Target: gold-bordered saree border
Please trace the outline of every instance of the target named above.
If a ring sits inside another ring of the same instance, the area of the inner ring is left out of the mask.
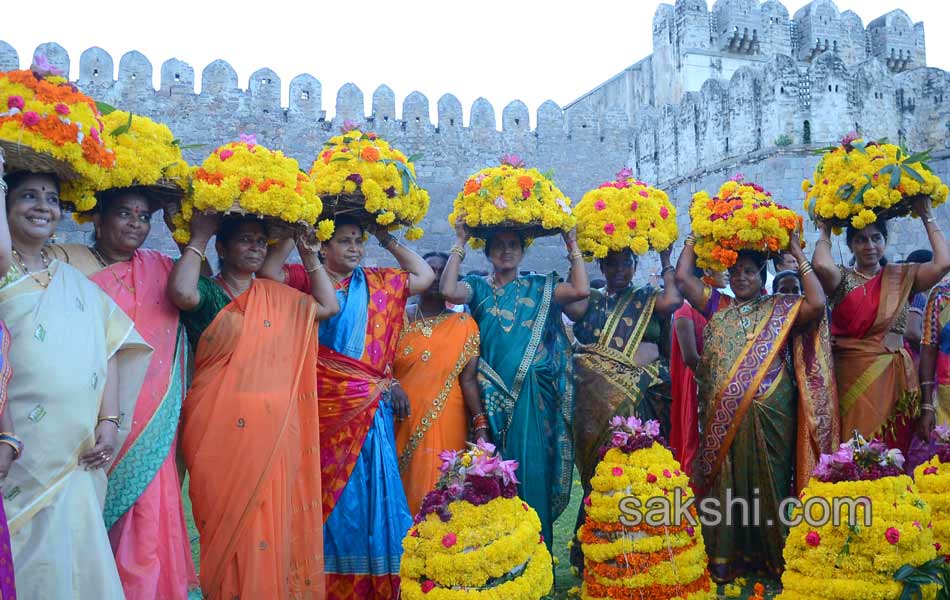
[[[802,298],[786,295],[776,295],[774,299],[770,316],[757,324],[752,340],[748,342],[730,372],[725,385],[718,391],[712,404],[713,409],[701,436],[697,460],[696,485],[701,494],[705,494],[719,472],[740,425],[773,361],[783,349],[802,303]]]

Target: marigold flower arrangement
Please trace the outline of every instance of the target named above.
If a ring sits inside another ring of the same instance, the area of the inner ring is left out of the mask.
[[[666,193],[633,177],[632,169],[625,167],[618,172],[615,180],[603,183],[598,188],[588,191],[574,209],[574,215],[577,219],[578,243],[587,258],[604,258],[608,252],[629,249],[638,255],[644,255],[651,249],[662,251],[670,247],[677,237],[676,209],[669,200]]]
[[[189,184],[190,167],[183,158],[181,145],[166,125],[154,121],[149,118],[99,104],[103,109],[103,123],[116,156],[115,168],[110,171],[109,188],[121,188],[137,186],[159,186],[169,189],[175,189],[182,197]]]
[[[934,207],[945,203],[949,189],[931,170],[927,163],[929,152],[909,153],[897,145],[879,141],[866,141],[854,134],[850,134],[842,140],[840,145],[822,149],[823,156],[816,166],[812,180],[804,180],[801,187],[805,193],[804,207],[813,220],[824,220],[839,228],[849,225],[861,229],[877,221],[879,217],[887,218],[907,215],[912,211],[911,200],[918,195],[929,196]]]
[[[533,168],[526,168],[523,159],[514,155],[504,155],[501,160],[500,166],[485,168],[467,178],[462,191],[457,195],[448,222],[454,226],[460,214],[471,231],[470,246],[481,247],[486,237],[494,231],[505,228],[521,230],[529,238],[556,234],[570,230],[577,224],[571,208],[571,200],[556,187],[549,172],[544,174]]]
[[[950,427],[943,425],[936,427],[932,434],[932,438],[935,444],[936,453],[930,460],[918,466],[914,471],[915,482],[924,501],[931,507],[933,517],[934,546],[939,555],[950,556]]]
[[[716,271],[724,271],[734,265],[741,250],[749,250],[766,253],[775,253],[788,248],[791,233],[801,228],[802,220],[795,212],[775,202],[770,193],[757,184],[745,181],[741,174],[737,174],[734,178],[724,183],[713,198],[705,190],[695,194],[690,208],[692,232],[697,238],[695,248],[698,266]]]
[[[931,563],[936,557],[931,507],[923,500],[912,480],[901,472],[904,460],[899,450],[890,449],[879,441],[866,442],[858,433],[833,454],[822,456],[810,482],[800,495],[801,505],[793,511],[793,517],[810,517],[790,529],[784,552],[786,570],[782,577],[783,593],[776,597],[782,600],[849,600],[857,598],[872,600],[899,600],[904,590],[903,574]],[[924,598],[934,598],[938,588],[934,585],[924,585],[921,590]]]
[[[481,442],[465,451],[446,451],[442,453],[442,475],[434,490],[425,497],[412,527],[403,541],[404,552],[400,569],[402,597],[408,600],[467,600],[538,599],[549,593],[553,583],[552,560],[540,532],[540,520],[533,509],[517,497],[516,461],[501,461],[491,443]]]
[[[312,180],[300,170],[297,161],[279,152],[257,144],[255,135],[241,135],[240,141],[227,144],[214,150],[200,167],[193,169],[192,185],[182,204],[182,210],[175,217],[175,240],[185,244],[190,238],[189,224],[193,210],[211,210],[227,214],[233,212],[255,215],[296,225],[313,225],[322,210],[322,203],[315,190]]]
[[[417,185],[414,162],[416,156],[408,157],[374,133],[361,131],[355,123],[345,121],[342,134],[330,139],[319,154],[310,171],[318,194],[324,197],[328,211],[340,212],[353,210],[364,211],[367,217],[377,224],[392,229],[402,226],[408,227],[404,237],[408,240],[420,239],[424,233],[419,224],[427,213],[430,201],[428,192]],[[321,224],[324,231],[328,227]]]
[[[665,599],[716,599],[716,590],[710,581],[703,538],[694,507],[690,511],[695,521],[673,522],[672,500],[679,494],[684,501],[693,496],[686,476],[660,436],[658,422],[616,416],[611,420],[612,438],[601,451],[603,456],[591,481],[592,493],[584,499],[586,519],[578,534],[585,560],[584,580],[581,592],[584,599],[618,598],[656,600]],[[647,500],[666,497],[670,499],[669,510],[661,524],[652,518],[659,515]],[[638,498],[637,515],[631,514],[628,506],[621,512],[621,500],[630,497]]]
[[[31,70],[18,70],[0,73],[0,144],[3,148],[8,169],[55,173],[60,179],[60,197],[79,211],[91,210],[96,204],[95,192],[107,184],[109,170],[114,166],[116,158],[103,133],[104,125],[95,101],[81,92],[41,55],[36,55]]]

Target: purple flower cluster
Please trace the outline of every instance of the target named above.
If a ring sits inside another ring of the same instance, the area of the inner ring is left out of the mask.
[[[629,453],[652,446],[655,441],[665,446],[666,442],[660,435],[660,429],[659,422],[655,420],[643,421],[636,417],[629,417],[615,416],[610,420],[611,437],[607,443],[600,448],[599,454],[601,459],[605,456],[608,450],[616,448],[625,453]]]
[[[931,434],[931,438],[935,446],[935,454],[942,463],[950,463],[950,426],[944,425],[938,425]]]
[[[513,498],[518,494],[516,471],[519,463],[513,460],[502,460],[495,452],[495,445],[480,440],[477,445],[473,445],[467,450],[462,452],[451,450],[444,451],[439,455],[443,462],[440,468],[442,475],[435,488],[424,497],[419,513],[414,520],[417,524],[422,521],[430,514],[438,514],[443,523],[451,520],[451,513],[447,508],[452,501],[463,500],[477,506],[485,504],[498,497]]]
[[[904,457],[899,449],[890,449],[881,440],[866,441],[856,432],[854,437],[849,441],[840,445],[839,449],[832,454],[823,454],[813,474],[818,481],[833,483],[845,481],[876,480],[885,477],[897,476],[903,473]]]

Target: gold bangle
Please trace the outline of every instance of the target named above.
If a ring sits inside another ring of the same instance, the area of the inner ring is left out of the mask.
[[[925,382],[920,382],[920,385],[921,387],[926,386],[930,386],[934,385],[935,382],[933,381],[923,381]],[[1,433],[0,433],[1,436],[3,434]]]
[[[830,239],[823,238],[819,238],[816,242],[816,245],[823,242],[828,244],[830,248],[834,246],[833,245]]]
[[[305,269],[306,273],[311,274],[318,271],[324,269],[323,265],[318,262],[318,264],[314,267],[310,269]]]
[[[684,246],[694,246],[697,240],[694,234],[690,233],[685,239],[684,244]]]
[[[106,421],[112,422],[116,425],[117,429],[121,429],[120,423],[122,418],[119,416],[104,416],[99,418],[97,424]]]
[[[0,444],[4,444],[9,446],[13,449],[14,453],[14,460],[20,457],[21,453],[21,448],[17,444],[12,441],[8,439],[0,439]]]
[[[923,405],[920,407],[922,411],[931,412],[935,412],[935,410],[934,406],[930,405]]]
[[[924,220],[924,223],[927,224],[933,223],[937,221],[936,217],[932,216]]]
[[[577,250],[574,250],[568,254],[568,259],[573,262],[574,260],[583,259],[583,255],[581,251]]]
[[[458,255],[459,259],[463,261],[466,255],[465,249],[455,244],[450,250],[450,254]]]
[[[202,261],[206,260],[206,255],[197,248],[192,245],[189,244],[184,247],[184,250],[190,250],[199,256],[199,257]]]

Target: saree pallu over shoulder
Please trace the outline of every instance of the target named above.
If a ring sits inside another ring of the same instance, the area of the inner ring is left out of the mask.
[[[842,438],[850,437],[855,429],[868,439],[883,435],[891,442],[906,451],[910,440],[910,425],[919,408],[919,386],[914,362],[904,347],[900,334],[893,331],[895,323],[908,301],[919,265],[886,265],[874,279],[850,291],[835,308],[832,316],[834,336],[831,343],[840,404]],[[850,327],[849,323],[859,323],[860,327]]]
[[[71,266],[55,260],[50,265],[51,283],[44,289],[29,277],[17,278],[0,290],[0,311],[12,333],[11,364],[18,375],[10,381],[8,409],[26,446],[42,450],[27,453],[13,464],[4,486],[4,498],[10,525],[16,568],[21,578],[20,595],[25,598],[91,597],[102,598],[124,598],[102,516],[107,475],[102,470],[86,471],[78,467],[78,456],[94,446],[96,427],[110,359],[117,360],[122,435],[127,432],[152,350],[134,330],[132,321],[99,288]]]
[[[250,289],[222,309],[203,333],[198,344],[194,382],[183,407],[182,450],[191,475],[190,493],[201,542],[202,589],[210,598],[324,598],[321,511],[319,465],[319,432],[316,387],[316,306],[313,299],[272,281],[255,280]],[[233,468],[238,456],[240,468]]]

